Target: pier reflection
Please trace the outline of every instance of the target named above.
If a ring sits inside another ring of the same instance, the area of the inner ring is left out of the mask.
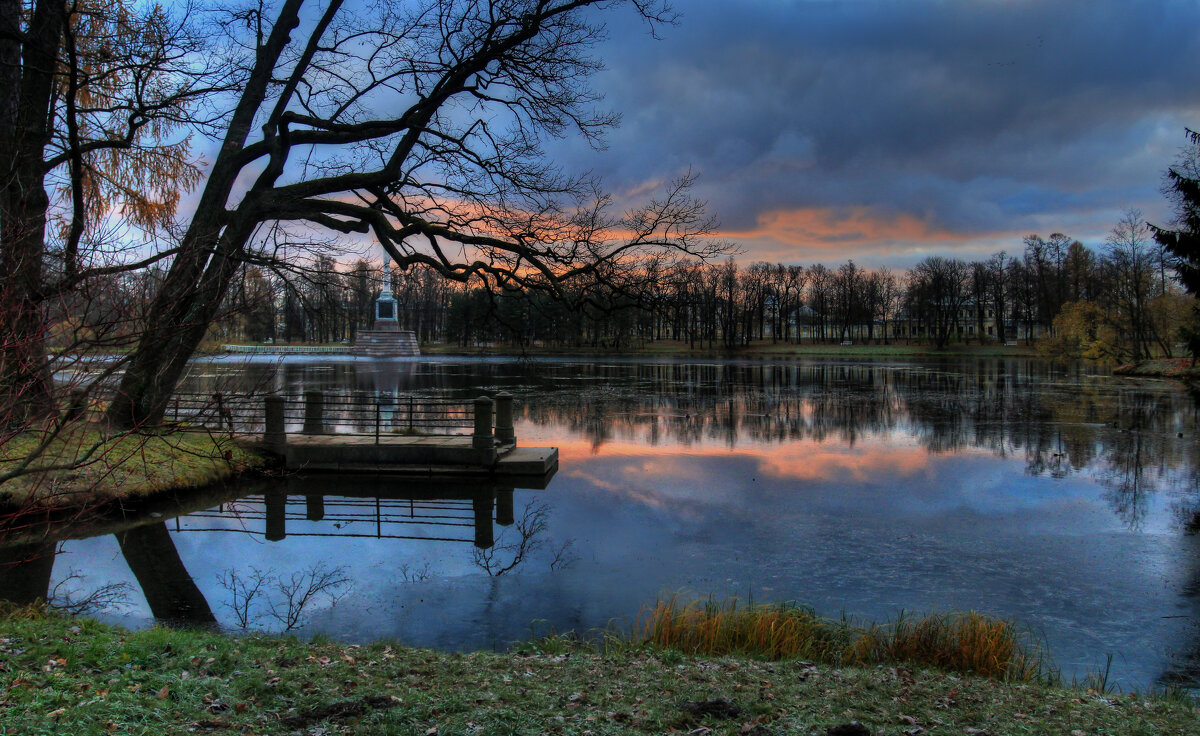
[[[171,523],[176,533],[236,533],[262,536],[267,542],[280,542],[289,538],[334,537],[419,540],[442,542],[469,542],[484,550],[495,543],[495,525],[509,526],[514,523],[513,494],[516,488],[535,490],[545,489],[549,478],[505,478],[502,482],[454,481],[417,482],[392,476],[355,476],[352,483],[325,475],[292,477],[208,509],[175,517]]]
[[[153,618],[168,625],[215,625],[218,620],[180,553],[176,541],[192,535],[251,534],[273,544],[312,537],[328,538],[322,544],[336,543],[335,538],[365,538],[466,544],[487,552],[497,543],[496,527],[514,526],[514,490],[546,488],[551,477],[505,478],[502,482],[402,478],[395,476],[354,476],[350,483],[345,476],[299,475],[239,489],[213,504],[211,495],[203,498],[199,507],[174,506],[171,514],[161,503],[137,513],[121,512],[117,516],[93,520],[86,524],[23,528],[21,535],[0,536],[0,599],[24,606],[41,600],[54,602],[53,574],[58,548],[64,541],[112,534]],[[232,610],[240,605],[234,592],[233,600],[221,603]]]

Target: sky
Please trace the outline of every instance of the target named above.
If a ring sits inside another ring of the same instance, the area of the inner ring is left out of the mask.
[[[672,0],[680,21],[651,38],[644,23],[629,12],[607,13],[608,37],[594,49],[608,67],[593,80],[622,121],[600,153],[573,139],[553,142],[549,152],[568,169],[597,172],[620,201],[631,201],[689,169],[701,176],[697,191],[720,221],[720,235],[738,243],[742,261],[837,264],[851,258],[863,266],[904,268],[932,254],[978,259],[997,251],[1020,252],[1024,235],[1061,232],[1097,248],[1126,208],[1138,208],[1154,223],[1170,215],[1160,191],[1163,173],[1185,143],[1184,128],[1200,126],[1200,1],[1174,0]]]

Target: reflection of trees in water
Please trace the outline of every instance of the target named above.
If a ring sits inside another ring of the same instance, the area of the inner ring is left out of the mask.
[[[82,615],[115,610],[123,607],[129,599],[132,587],[122,583],[107,584],[90,590],[85,587],[85,575],[77,570],[70,570],[51,586],[52,571],[59,551],[58,543],[48,542],[0,547],[0,599],[20,605],[26,605],[43,602],[53,609],[74,615]]]
[[[160,621],[179,624],[215,624],[209,605],[184,566],[164,521],[130,528],[116,535],[122,554],[134,575],[152,613]],[[83,576],[73,570],[62,576],[59,582],[51,588],[51,575],[57,555],[56,543],[0,546],[0,598],[22,604],[45,601],[53,607],[76,613],[86,613],[109,609],[124,604],[129,594],[129,586],[122,584],[106,585],[87,593],[82,587]]]
[[[117,534],[117,539],[124,557],[140,586],[155,619],[179,623],[215,624],[216,620],[207,601],[184,566],[164,521],[136,527]]]
[[[502,530],[491,546],[474,548],[472,561],[474,565],[492,577],[501,576],[528,562],[535,553],[547,547],[548,541],[545,537],[549,524],[550,505],[535,499],[527,505],[521,517],[515,520],[513,524]],[[554,570],[567,569],[578,559],[573,549],[573,540],[567,540],[549,551],[549,569]]]
[[[217,621],[208,602],[183,563],[164,521],[132,527],[115,535],[123,555],[155,620],[175,626],[215,625]],[[88,591],[85,574],[71,569],[52,585],[52,573],[58,554],[57,543],[0,546],[0,599],[22,605],[44,602],[52,608],[74,614],[88,614],[125,608],[135,588],[125,583],[110,583]],[[300,626],[314,604],[334,604],[348,591],[349,581],[342,568],[328,569],[321,565],[285,576],[256,571],[240,579],[236,572],[227,572],[220,581],[232,595],[224,605],[234,612],[240,626],[244,628],[265,617],[278,623],[283,632]]]
[[[218,584],[229,594],[223,604],[233,616],[238,627],[244,630],[260,626],[261,621],[273,621],[277,630],[287,632],[302,626],[310,614],[314,605],[323,605],[332,608],[351,591],[352,581],[344,567],[326,568],[321,562],[307,569],[284,577],[273,570],[264,571],[253,567],[244,572],[231,567],[218,575]]]
[[[762,444],[802,441],[856,443],[863,438],[897,432],[911,433],[929,452],[950,453],[972,448],[1024,459],[1027,473],[1060,478],[1088,471],[1107,487],[1109,503],[1128,524],[1141,523],[1149,498],[1161,489],[1192,491],[1196,464],[1196,443],[1175,438],[1178,432],[1195,435],[1195,406],[1178,393],[1063,371],[1035,361],[1008,359],[983,360],[941,365],[817,363],[454,362],[433,360],[416,362],[370,362],[210,364],[190,388],[205,390],[234,381],[292,391],[313,388],[468,397],[489,390],[507,389],[518,395],[518,418],[584,436],[596,447],[618,440],[656,445],[670,443],[685,446],[710,443],[734,447],[746,441]]]
[[[594,366],[576,366],[571,388],[519,403],[522,418],[540,425],[557,426],[588,438],[595,447],[614,440],[651,444],[720,443],[734,448],[739,442],[772,443],[834,440],[852,445],[862,438],[897,432],[911,433],[929,453],[951,453],[973,448],[1024,459],[1027,473],[1062,478],[1083,471],[1094,475],[1108,490],[1107,499],[1126,524],[1137,525],[1145,516],[1148,499],[1161,489],[1187,493],[1196,488],[1196,444],[1176,434],[1195,435],[1195,411],[1185,397],[1170,390],[1060,374],[1035,362],[997,360],[942,367],[868,365],[634,364],[621,366],[621,375],[610,375]]]
[[[633,373],[622,382],[607,383],[604,376],[584,376],[577,387],[541,395],[537,401],[518,402],[519,418],[543,425],[559,426],[588,438],[595,447],[619,438],[656,445],[666,442],[687,446],[707,442],[718,442],[732,447],[745,438],[759,443],[836,438],[853,444],[863,433],[880,433],[896,426],[899,406],[894,389],[868,366],[781,366],[636,364],[622,367]]]

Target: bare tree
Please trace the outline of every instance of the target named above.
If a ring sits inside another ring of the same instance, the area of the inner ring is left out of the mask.
[[[910,309],[922,319],[928,335],[938,349],[945,347],[951,337],[958,329],[959,314],[965,303],[968,292],[967,285],[967,267],[962,261],[935,256],[924,260],[913,269],[910,276]]]
[[[1115,226],[1106,241],[1107,248],[1105,259],[1112,290],[1110,297],[1117,310],[1116,320],[1132,359],[1139,360],[1148,356],[1150,340],[1147,323],[1147,310],[1153,286],[1154,262],[1151,232],[1140,210],[1128,209]]]
[[[354,13],[335,0],[308,11],[303,0],[283,0],[276,11],[261,5],[230,16],[228,26],[247,50],[239,95],[195,210],[108,418],[122,427],[156,421],[242,261],[255,255],[255,237],[265,225],[354,236],[374,235],[401,269],[421,264],[456,282],[476,279],[497,290],[521,287],[584,300],[642,271],[644,258],[663,248],[703,257],[721,253],[725,246],[706,239],[712,228],[701,203],[690,197],[691,174],[676,180],[661,198],[614,216],[614,202],[590,179],[566,176],[545,160],[541,141],[573,131],[594,142],[617,118],[594,110],[596,97],[586,80],[601,64],[586,52],[603,29],[595,24],[593,10],[628,5],[655,27],[674,18],[662,0],[428,0],[420,3],[378,0],[369,13]],[[251,184],[242,192],[237,182],[249,177]]]

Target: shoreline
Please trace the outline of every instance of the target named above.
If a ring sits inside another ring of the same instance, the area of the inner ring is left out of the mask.
[[[848,345],[824,344],[760,343],[729,349],[718,347],[690,347],[685,343],[669,341],[655,341],[638,346],[610,347],[529,346],[525,347],[506,345],[472,347],[444,344],[422,344],[420,357],[506,357],[518,359],[535,357],[592,358],[626,358],[765,359],[848,357],[981,357],[1042,358],[1033,346],[983,345],[957,345],[941,349],[922,344],[862,344]],[[348,348],[343,353],[327,352],[336,348],[325,345],[316,346],[304,344],[290,345],[278,343],[271,345],[273,356],[294,355],[309,355],[354,357]],[[244,353],[214,349],[196,353],[198,357],[240,355]],[[261,347],[261,345],[243,345],[237,347]],[[295,348],[295,352],[285,352],[290,348]]]
[[[527,642],[508,652],[445,652],[407,648],[395,642],[340,644],[274,636],[233,636],[202,630],[153,629],[131,632],[98,622],[30,609],[0,610],[0,652],[6,664],[7,691],[0,698],[0,723],[30,734],[105,734],[154,723],[155,733],[363,734],[411,733],[441,736],[476,734],[657,734],[665,732],[768,736],[774,734],[1004,734],[1081,733],[1176,734],[1200,733],[1200,710],[1194,697],[1180,693],[1106,693],[1100,679],[1068,687],[1044,681],[1011,682],[901,664],[847,667],[796,660],[768,661],[748,656],[693,655],[670,649],[611,641],[597,649],[561,636]],[[835,730],[858,722],[860,730]]]

